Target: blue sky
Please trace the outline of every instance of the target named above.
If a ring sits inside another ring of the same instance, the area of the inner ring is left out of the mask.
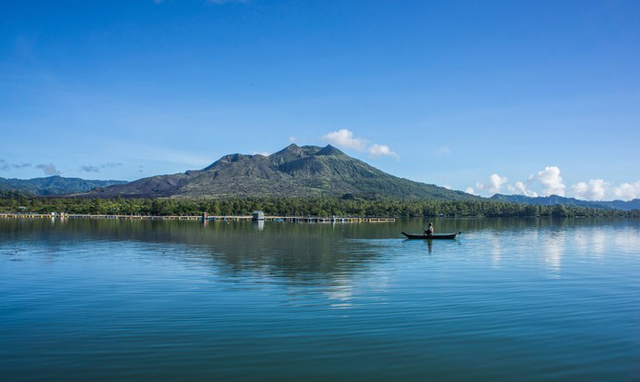
[[[291,144],[337,145],[346,152],[394,175],[486,195],[496,192],[545,195],[553,192],[588,199],[640,198],[640,2],[634,1],[265,1],[257,0],[235,1],[22,1],[3,2],[0,6],[0,177],[28,178],[52,174],[97,179],[130,179],[202,168],[227,153],[271,153]]]

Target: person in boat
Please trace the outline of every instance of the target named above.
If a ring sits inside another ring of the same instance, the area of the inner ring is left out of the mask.
[[[429,236],[433,236],[434,232],[433,224],[430,222],[428,225],[428,226],[427,230],[424,231],[426,236],[431,237]]]

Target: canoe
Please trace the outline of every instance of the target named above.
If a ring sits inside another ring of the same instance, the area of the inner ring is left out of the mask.
[[[424,234],[410,234],[403,232],[401,233],[407,237],[407,239],[421,239],[425,240],[440,239],[455,239],[461,232],[456,233],[452,234],[435,234],[431,236],[428,236]]]

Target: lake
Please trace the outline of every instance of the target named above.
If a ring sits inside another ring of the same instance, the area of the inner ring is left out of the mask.
[[[435,219],[436,233],[464,231],[458,240],[429,242],[403,240],[400,231],[420,232],[425,223],[422,218],[375,224],[333,224],[224,222],[71,220],[67,221],[0,219],[0,372],[2,381],[468,381],[638,381],[640,377],[640,220],[548,219]]]

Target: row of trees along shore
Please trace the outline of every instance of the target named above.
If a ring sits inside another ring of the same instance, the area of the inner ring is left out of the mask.
[[[209,215],[223,215],[227,216],[248,215],[255,210],[263,210],[267,215],[284,216],[309,216],[328,217],[333,216],[356,217],[412,217],[435,216],[460,217],[525,217],[540,216],[563,217],[640,217],[640,210],[626,211],[607,209],[584,208],[560,205],[550,206],[541,206],[488,201],[437,201],[426,199],[370,199],[354,197],[286,198],[272,198],[180,199],[157,198],[153,199],[146,198],[130,199],[119,198],[111,199],[31,197],[18,194],[6,192],[0,195],[0,212],[8,213],[23,212],[41,213],[64,212],[72,214],[143,215],[165,216],[174,215],[199,215],[206,211]]]

